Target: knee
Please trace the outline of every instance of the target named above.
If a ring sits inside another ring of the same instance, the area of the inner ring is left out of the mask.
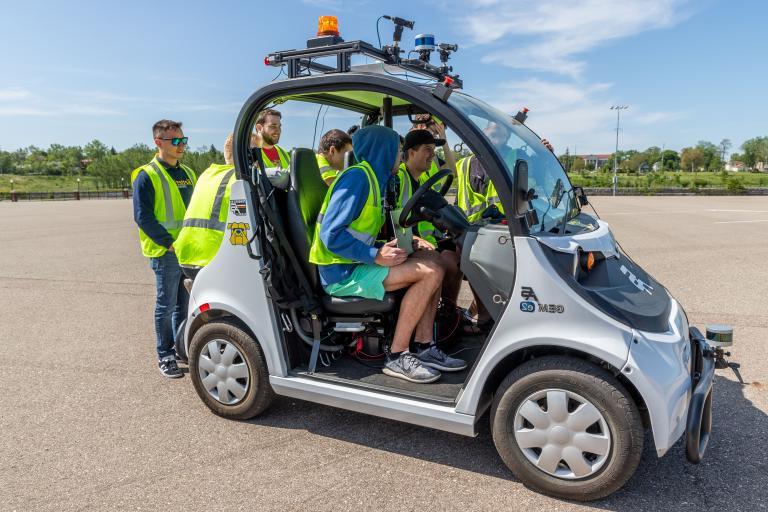
[[[436,260],[431,260],[426,262],[425,263],[427,276],[431,280],[439,285],[442,281],[445,275],[445,270],[443,266],[440,261]]]

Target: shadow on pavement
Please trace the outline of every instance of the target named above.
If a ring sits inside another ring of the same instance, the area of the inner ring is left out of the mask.
[[[686,462],[683,444],[680,440],[661,460],[656,455],[651,437],[647,434],[643,457],[636,473],[623,489],[606,499],[588,504],[594,508],[619,511],[630,510],[753,510],[765,507],[768,500],[768,417],[743,395],[744,386],[718,375],[716,379],[713,432],[705,459],[699,466]],[[497,454],[490,434],[488,413],[479,422],[479,435],[475,439],[297,400],[278,398],[264,416],[250,421],[255,424],[277,428],[305,430],[313,434],[497,478],[516,481]]]

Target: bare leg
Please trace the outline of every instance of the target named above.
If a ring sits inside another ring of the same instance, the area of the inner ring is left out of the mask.
[[[445,271],[445,276],[442,288],[442,297],[448,300],[453,304],[457,304],[462,278],[462,273],[459,267],[459,257],[457,252],[446,250],[439,253],[441,262]]]
[[[417,324],[415,332],[415,341],[418,343],[426,343],[434,341],[434,322],[440,297],[440,291],[438,288],[434,293],[422,317]]]
[[[411,335],[418,323],[423,329],[427,321],[431,318],[429,330],[431,340],[431,328],[434,318],[436,307],[433,307],[434,296],[440,288],[444,273],[441,265],[432,259],[410,258],[405,263],[391,268],[389,273],[383,284],[386,291],[392,291],[409,287],[402,301],[391,349],[394,353],[408,350]],[[433,310],[428,312],[428,308]]]

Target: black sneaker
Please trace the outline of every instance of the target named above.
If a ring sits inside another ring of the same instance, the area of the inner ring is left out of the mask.
[[[158,362],[159,369],[161,373],[165,376],[169,378],[179,378],[183,377],[183,372],[179,368],[176,361],[173,359],[169,359],[167,360],[162,360]]]

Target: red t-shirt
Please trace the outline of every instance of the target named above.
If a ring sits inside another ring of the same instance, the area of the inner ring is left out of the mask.
[[[280,161],[279,154],[276,147],[273,146],[272,148],[262,148],[265,156],[271,161],[273,165],[280,166]],[[267,162],[264,163],[267,164]]]

